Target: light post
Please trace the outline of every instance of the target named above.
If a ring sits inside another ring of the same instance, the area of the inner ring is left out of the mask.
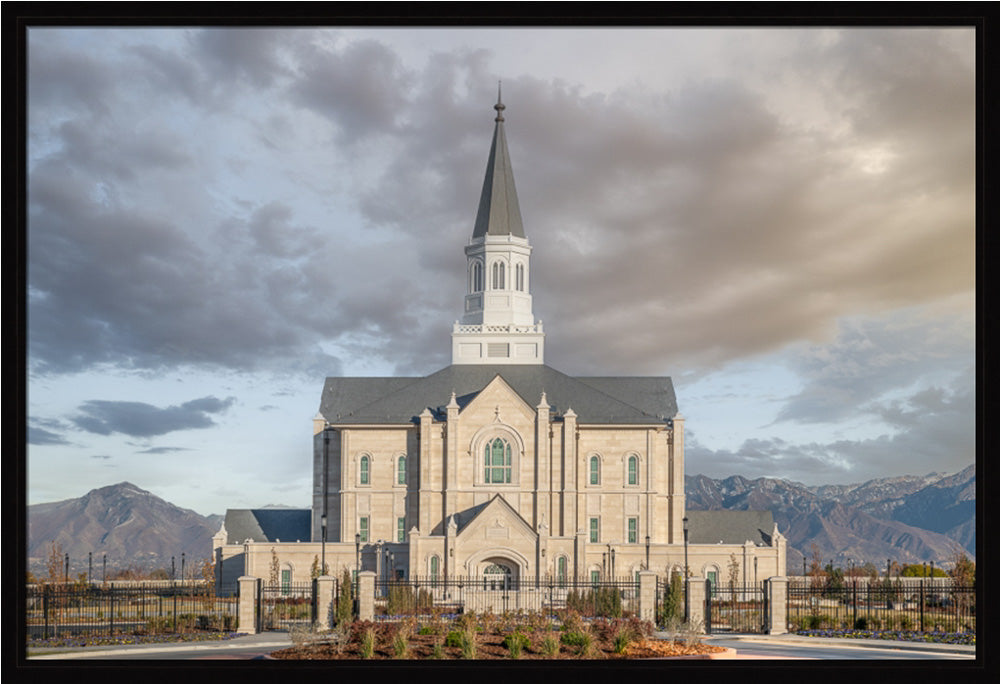
[[[174,580],[176,578],[175,567],[175,556],[171,556],[171,580]]]
[[[322,557],[320,571],[320,575],[326,575],[325,550],[325,546],[327,539],[328,483],[328,464],[329,442],[329,435],[328,428],[324,427],[323,433],[324,439],[323,462],[323,491],[322,489],[323,500],[321,520],[321,553]]]
[[[87,581],[90,585],[92,581],[92,552],[88,552],[88,570]]]
[[[65,556],[64,582],[68,584],[69,557],[68,553],[66,553]]]
[[[645,570],[648,571],[650,567],[650,536],[646,534],[645,541],[645,554],[646,552]]]
[[[754,559],[754,589],[757,589],[758,585],[758,576],[757,572],[758,568],[758,559],[755,554]]]
[[[685,623],[689,622],[689,618],[690,614],[689,609],[689,577],[688,554],[689,521],[686,515],[682,520],[683,526],[684,550],[684,557],[685,561],[684,565],[685,595]]]
[[[105,584],[107,580],[106,573],[107,563],[107,559],[106,552],[103,557],[103,581]]]
[[[886,576],[887,582],[891,577],[891,558],[890,558],[888,559],[887,560],[887,565]]]
[[[355,602],[358,598],[360,563],[360,546],[361,536],[359,532],[355,534],[356,552],[356,559],[355,580],[354,584]]]
[[[182,552],[181,573],[181,577],[182,583],[185,579],[185,554],[186,553]]]

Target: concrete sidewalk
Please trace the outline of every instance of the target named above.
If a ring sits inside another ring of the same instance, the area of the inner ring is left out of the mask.
[[[705,637],[708,642],[714,637],[728,640],[747,641],[793,645],[814,646],[818,645],[875,648],[960,654],[975,656],[977,646],[896,640],[820,637],[801,636],[793,634],[774,635],[760,634],[717,634]]]
[[[76,647],[50,647],[30,648],[27,660],[57,660],[91,658],[112,658],[116,655],[131,654],[151,655],[184,652],[191,652],[194,658],[209,655],[225,657],[228,652],[252,650],[267,653],[292,646],[290,635],[286,632],[276,631],[250,635],[241,635],[230,639],[214,641],[197,641],[111,646]]]

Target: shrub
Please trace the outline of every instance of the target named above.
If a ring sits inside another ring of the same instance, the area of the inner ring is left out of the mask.
[[[463,659],[475,659],[477,655],[477,639],[475,626],[468,626],[460,632],[460,648]]]
[[[447,635],[445,639],[445,646],[452,647],[461,647],[462,641],[462,635],[461,631],[457,630],[451,630]]]
[[[362,636],[360,644],[360,655],[362,659],[371,659],[374,655],[376,639],[375,630],[371,627],[367,628]]]
[[[527,636],[517,631],[506,635],[503,641],[504,647],[508,649],[511,658],[515,659],[519,658],[523,650],[529,647],[530,642]]]
[[[545,657],[552,658],[558,654],[560,649],[560,642],[550,632],[542,638],[540,650]]]
[[[861,616],[856,618],[852,627],[856,630],[864,630],[868,629],[868,620],[865,616]]]

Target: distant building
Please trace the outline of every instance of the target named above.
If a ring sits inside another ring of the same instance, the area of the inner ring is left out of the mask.
[[[452,364],[426,377],[326,378],[315,419],[312,511],[296,511],[279,523],[271,511],[229,511],[214,546],[227,583],[242,574],[267,578],[274,551],[286,579],[303,582],[322,553],[332,574],[357,568],[375,571],[379,577],[578,577],[631,576],[646,567],[664,576],[684,568],[684,426],[670,377],[571,377],[545,364],[543,324],[534,320],[531,293],[530,245],[523,228],[504,129],[503,104],[498,101],[493,138],[474,231],[466,248],[467,280],[463,316],[452,330]],[[786,545],[769,512],[690,512],[688,562],[690,574],[728,581],[732,558],[737,558],[743,583],[784,574]]]

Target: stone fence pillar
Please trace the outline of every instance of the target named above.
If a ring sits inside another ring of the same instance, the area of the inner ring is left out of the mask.
[[[237,633],[257,634],[256,605],[261,579],[249,576],[243,576],[238,579],[239,595],[237,609]]]
[[[649,571],[639,571],[639,594],[638,598],[639,608],[639,619],[647,621],[656,622],[656,601],[657,579],[656,573]]]
[[[787,633],[787,609],[788,587],[789,581],[787,577],[770,577],[767,583],[768,599],[768,634],[782,634]]]
[[[358,600],[359,620],[373,620],[374,616],[375,572],[370,571],[358,572]]]
[[[317,613],[315,627],[316,631],[327,631],[332,627],[335,611],[335,599],[337,579],[327,574],[316,579],[317,602]]]
[[[705,625],[705,616],[704,612],[705,606],[706,579],[693,577],[687,579],[686,605],[687,619],[688,627],[698,633],[704,633]]]

